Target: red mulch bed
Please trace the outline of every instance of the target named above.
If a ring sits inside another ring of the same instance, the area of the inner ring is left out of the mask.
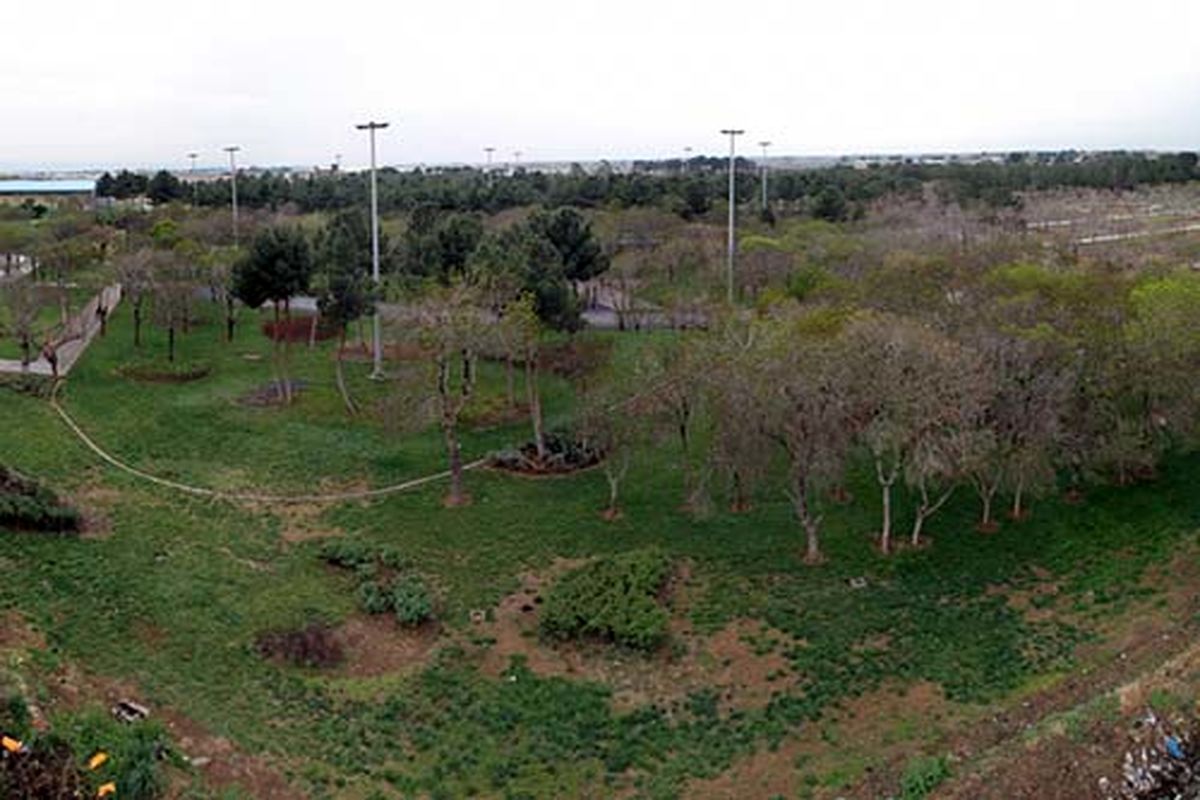
[[[312,316],[300,316],[281,320],[277,323],[273,321],[263,322],[262,329],[263,334],[274,341],[301,342],[308,342],[312,333]],[[318,321],[315,339],[319,341],[329,340],[337,336],[338,332],[332,327]]]

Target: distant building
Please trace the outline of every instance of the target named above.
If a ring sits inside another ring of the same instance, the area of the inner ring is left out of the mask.
[[[0,203],[10,205],[19,205],[26,202],[39,203],[46,205],[71,205],[83,207],[91,206],[95,198],[96,181],[92,180],[36,179],[0,179]]]

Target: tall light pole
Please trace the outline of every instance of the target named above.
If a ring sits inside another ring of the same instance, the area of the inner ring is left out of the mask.
[[[186,155],[190,161],[189,177],[192,184],[193,204],[194,207],[198,205],[198,185],[195,178],[196,161],[199,154],[195,152],[191,152]]]
[[[237,172],[235,158],[235,154],[240,150],[240,146],[229,146],[222,149],[229,154],[230,166],[231,182],[232,218],[234,242],[236,248],[239,246],[238,208],[237,191]]]
[[[387,128],[390,123],[370,121],[366,123],[356,125],[357,130],[369,130],[370,146],[370,166],[372,257],[372,277],[377,290],[381,282],[380,271],[378,205],[376,166],[376,131]],[[373,320],[373,342],[374,364],[371,378],[377,380],[384,378],[382,363],[381,322],[377,308]]]
[[[520,160],[522,152],[518,150],[513,152],[514,162],[514,173],[518,170],[520,166]]]
[[[492,166],[493,160],[493,154],[496,148],[491,146],[483,148],[486,154],[486,163],[487,171],[491,172],[490,171]]]
[[[684,158],[681,170],[681,172],[686,172],[688,168],[689,163],[693,149],[691,146],[686,146],[683,148],[684,154]]]
[[[721,134],[730,136],[729,160],[728,215],[727,266],[727,300],[731,306],[734,301],[734,264],[736,244],[735,235],[736,205],[735,180],[735,147],[736,137],[745,133],[743,129],[722,129]]]
[[[762,210],[765,214],[768,208],[768,180],[767,149],[773,144],[769,141],[760,141],[759,144],[762,149],[763,159],[761,166]]]

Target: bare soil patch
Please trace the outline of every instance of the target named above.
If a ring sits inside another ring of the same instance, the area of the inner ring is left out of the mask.
[[[242,753],[230,739],[213,734],[200,724],[176,711],[164,708],[155,711],[155,716],[162,721],[180,750],[199,771],[208,785],[220,791],[239,789],[257,800],[305,800],[306,795],[290,785],[282,773],[264,757]]]
[[[411,630],[397,624],[392,615],[371,615],[359,614],[349,618],[334,633],[344,653],[344,660],[335,674],[351,677],[376,677],[384,675],[402,675],[417,671],[426,666],[440,639],[440,631],[436,625],[427,625]]]
[[[652,703],[667,707],[686,699],[689,694],[700,690],[714,690],[725,710],[764,707],[775,691],[782,690],[793,679],[779,647],[755,647],[752,642],[774,640],[780,643],[791,640],[786,634],[770,630],[757,621],[738,620],[710,637],[697,634],[681,612],[686,605],[686,569],[668,582],[663,595],[675,599],[676,616],[671,621],[671,644],[648,656],[597,643],[544,643],[538,635],[542,594],[554,576],[580,565],[582,561],[558,559],[544,576],[529,572],[521,576],[522,588],[504,598],[493,611],[493,619],[476,624],[477,633],[494,641],[482,654],[481,671],[494,676],[508,668],[514,656],[523,658],[530,670],[541,675],[569,676],[604,683],[612,689],[614,706],[621,711]]]
[[[694,800],[747,800],[751,798],[796,797],[800,786],[800,773],[795,766],[797,759],[802,753],[803,748],[798,742],[788,741],[775,750],[761,750],[746,758],[735,762],[731,768],[715,778],[704,780],[694,780],[689,783],[683,795]]]
[[[0,650],[19,650],[42,649],[46,648],[46,642],[43,634],[35,629],[19,612],[13,611],[0,612]]]
[[[971,766],[957,770],[961,776],[937,792],[935,797],[962,800],[997,800],[1014,798],[1063,799],[1097,797],[1100,777],[1116,778],[1129,740],[1128,731],[1155,689],[1167,688],[1193,697],[1200,684],[1200,645],[1195,645],[1196,629],[1191,621],[1200,609],[1200,570],[1193,547],[1186,549],[1170,564],[1152,571],[1145,580],[1155,586],[1166,587],[1165,604],[1153,596],[1099,627],[1100,641],[1082,646],[1077,653],[1078,666],[1067,676],[1038,691],[992,709],[953,737],[953,752]],[[1121,720],[1084,718],[1071,726],[1057,720],[1107,696]]]

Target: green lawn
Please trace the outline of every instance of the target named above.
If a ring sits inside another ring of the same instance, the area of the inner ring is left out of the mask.
[[[0,608],[19,609],[49,636],[42,675],[62,660],[135,683],[156,702],[169,704],[249,750],[272,754],[312,796],[602,796],[623,787],[645,797],[677,797],[686,777],[716,775],[740,755],[774,744],[885,680],[932,681],[965,708],[998,700],[1071,665],[1075,646],[1140,592],[1142,571],[1194,536],[1200,520],[1200,457],[1174,458],[1156,483],[1125,489],[1096,487],[1080,507],[1043,500],[1030,520],[985,537],[974,532],[972,498],[964,491],[933,524],[934,547],[887,558],[876,555],[867,537],[877,522],[878,498],[867,472],[851,476],[855,503],[827,509],[825,565],[803,566],[801,536],[779,486],[765,486],[752,513],[693,519],[678,511],[679,474],[668,442],[645,447],[626,481],[624,518],[612,524],[599,517],[608,490],[598,470],[567,479],[525,480],[482,471],[468,475],[471,507],[443,510],[437,485],[373,502],[331,506],[319,521],[355,537],[400,548],[437,587],[448,644],[427,668],[407,677],[335,679],[262,661],[250,647],[257,632],[319,617],[336,621],[354,611],[353,584],[317,563],[318,542],[287,543],[274,513],[170,493],[103,466],[69,434],[43,401],[0,390],[0,461],[105,506],[114,535],[80,541],[11,533],[0,537]],[[437,432],[402,433],[376,420],[347,421],[334,387],[330,348],[293,346],[293,376],[309,383],[300,401],[286,410],[245,407],[236,400],[270,380],[270,346],[247,314],[232,347],[219,343],[219,316],[182,339],[182,358],[213,364],[211,376],[188,384],[133,384],[115,371],[133,355],[129,308],[124,306],[69,379],[64,404],[98,442],[132,464],[165,477],[213,487],[291,493],[394,482],[445,469]],[[765,707],[726,713],[704,691],[667,706],[615,711],[605,685],[538,676],[519,663],[500,681],[480,674],[474,654],[461,650],[470,609],[490,606],[515,587],[521,571],[546,567],[556,556],[584,557],[655,544],[691,564],[697,588],[685,612],[702,632],[746,616],[773,626],[792,675]],[[1032,622],[990,587],[1058,580],[1067,613]],[[467,458],[525,439],[528,427],[520,423],[464,435]],[[566,422],[572,401],[567,383],[549,377],[544,388],[550,425]],[[386,390],[367,380],[365,364],[348,365],[353,392],[371,406]],[[484,365],[481,402],[502,392],[502,370]],[[615,352],[624,358],[643,340],[627,334]],[[146,349],[163,353],[163,333],[148,330]],[[867,589],[850,588],[852,577],[866,577]]]

